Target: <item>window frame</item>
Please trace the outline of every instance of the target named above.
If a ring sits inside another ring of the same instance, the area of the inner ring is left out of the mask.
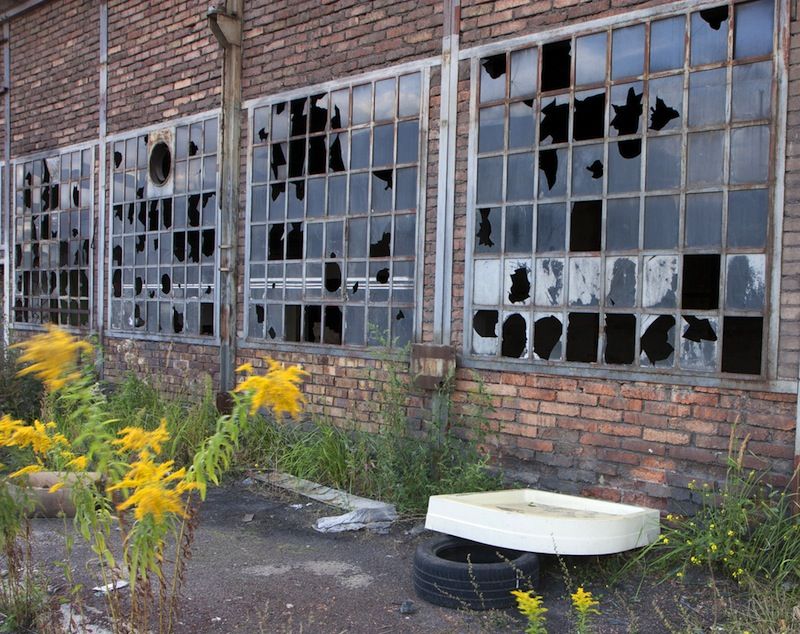
[[[15,249],[17,245],[16,230],[17,209],[16,205],[17,191],[16,171],[18,166],[29,162],[46,160],[57,157],[60,165],[61,156],[88,151],[90,163],[89,176],[89,198],[88,207],[90,232],[86,239],[90,243],[86,270],[88,278],[87,321],[85,325],[60,324],[68,332],[79,333],[96,330],[95,303],[95,261],[96,255],[95,242],[97,229],[95,179],[95,163],[97,159],[97,141],[91,141],[77,144],[45,150],[11,159],[9,172],[10,208],[7,215],[7,260],[8,280],[10,287],[7,321],[9,327],[17,330],[42,331],[52,321],[36,323],[16,321],[15,299],[25,295],[18,295],[16,288],[16,274]],[[62,212],[59,201],[59,212]]]
[[[414,240],[415,252],[413,260],[414,283],[413,288],[413,316],[410,344],[419,341],[421,337],[423,317],[423,288],[425,231],[427,212],[427,194],[426,190],[429,148],[429,111],[431,68],[439,64],[438,58],[430,58],[324,82],[249,100],[242,104],[247,111],[246,171],[243,264],[242,330],[238,334],[242,348],[263,348],[266,344],[272,349],[298,352],[331,354],[335,356],[373,356],[375,347],[366,337],[364,345],[346,344],[344,338],[340,344],[322,342],[288,341],[250,336],[250,298],[251,288],[250,269],[251,261],[252,205],[254,146],[254,114],[256,109],[311,96],[389,79],[415,73],[420,74],[420,98],[417,173],[416,218]],[[307,261],[304,254],[299,260],[280,260],[279,263],[296,262],[305,269]],[[345,253],[342,259],[343,266],[342,275],[345,284],[347,262],[351,260]],[[273,304],[284,308],[293,303],[284,299]],[[303,305],[316,303],[302,298],[295,303]],[[374,114],[369,121],[369,129],[375,126]],[[333,305],[347,306],[347,301],[336,301]],[[322,295],[318,303],[322,306],[328,305]],[[369,302],[366,298],[361,306],[368,306]],[[372,210],[366,210],[366,217],[370,216]],[[367,174],[374,170],[370,164]],[[350,216],[346,214],[342,218],[343,222]],[[350,175],[349,167],[343,174]],[[396,116],[393,120],[396,126],[398,121]],[[371,259],[365,257],[367,266]],[[306,223],[307,217],[303,216],[302,221]],[[390,217],[396,217],[393,210]]]
[[[716,369],[712,371],[688,371],[681,369],[677,357],[671,368],[639,366],[638,355],[631,366],[605,364],[603,359],[604,325],[601,319],[597,362],[587,363],[561,360],[555,361],[536,359],[531,349],[527,358],[519,360],[500,356],[500,329],[506,312],[504,300],[498,305],[498,353],[492,357],[472,353],[473,288],[475,263],[474,232],[479,207],[494,207],[495,203],[478,204],[477,200],[478,124],[481,103],[479,92],[482,58],[538,46],[540,58],[542,45],[574,37],[607,32],[606,66],[607,78],[601,85],[606,91],[606,112],[610,108],[609,87],[646,81],[650,74],[618,80],[610,80],[611,38],[612,29],[634,26],[666,18],[684,16],[688,25],[692,13],[726,4],[730,10],[743,3],[739,0],[705,2],[683,1],[597,19],[524,36],[477,46],[461,51],[458,59],[468,61],[470,69],[468,163],[465,246],[464,250],[465,268],[461,351],[464,365],[469,367],[559,375],[566,373],[590,377],[617,378],[629,380],[662,380],[667,383],[686,382],[698,385],[750,386],[754,383],[783,384],[777,377],[780,310],[782,212],[784,194],[788,76],[783,51],[788,22],[788,10],[784,0],[776,0],[772,53],[770,57],[751,57],[739,63],[734,57],[712,67],[726,69],[726,95],[732,88],[731,74],[736,66],[770,59],[772,64],[771,144],[766,185],[770,201],[767,216],[768,227],[763,250],[767,265],[765,303],[763,311],[762,356],[761,373],[757,375],[723,373]],[[640,201],[640,233],[644,224],[644,201],[648,192],[644,183],[647,157],[643,151],[641,163],[641,187],[635,195]],[[555,95],[597,91],[597,83],[576,86],[571,80],[569,87],[562,90],[543,93],[549,98]],[[709,65],[683,65],[683,99],[686,104],[690,71],[704,70]],[[739,127],[728,115],[724,124],[714,127],[726,130],[725,152],[729,148],[731,130]],[[642,316],[650,313],[638,302],[630,312],[637,316],[637,353]],[[683,124],[678,132],[682,149],[688,142],[688,133],[705,130],[707,126],[696,129]],[[561,305],[552,309],[555,313],[585,312],[586,307],[571,306],[566,299]],[[604,144],[604,166],[607,165],[608,144],[616,138],[607,130],[602,137],[592,142]],[[540,145],[538,129],[541,111],[538,104],[535,111],[536,135],[533,151],[546,149],[550,144]],[[648,134],[648,112],[644,111],[639,138],[661,136]],[[675,324],[675,356],[679,356],[682,325],[680,321]],[[720,277],[720,307],[716,314],[727,314],[722,303],[725,282],[724,273]],[[539,170],[534,166],[535,204],[550,202],[537,197]],[[604,262],[618,255],[603,249],[595,254]],[[619,255],[641,259],[646,250],[637,247],[632,253]],[[684,184],[671,193],[685,199],[689,188]],[[567,220],[568,225],[573,198],[565,197]],[[725,248],[721,246],[715,253],[721,253],[721,268],[726,267]],[[681,246],[668,252],[681,258],[686,248]],[[643,271],[638,270],[637,293],[641,294]],[[603,193],[596,196],[605,203],[609,200],[604,181]],[[561,343],[566,346],[567,321],[564,321]],[[504,200],[502,207],[529,204]],[[727,179],[721,188],[726,198],[730,190]],[[601,275],[601,293],[605,296],[605,271]],[[538,87],[533,99],[541,102],[542,92]],[[498,257],[506,261],[515,257],[501,252]],[[729,47],[733,45],[734,29],[729,29]],[[514,150],[502,149],[499,156],[507,157]],[[602,306],[592,311],[601,316],[606,313]],[[677,304],[673,314],[686,314]],[[671,76],[676,71],[663,71],[657,75]],[[680,228],[684,227],[684,211],[680,215]],[[721,354],[722,336],[719,340],[718,365]],[[538,254],[534,245],[532,253],[534,262]],[[509,103],[515,100],[507,98],[496,103]],[[681,170],[687,170],[686,161],[681,161]],[[502,120],[507,128],[508,115]],[[568,149],[574,143],[570,135]],[[504,160],[503,179],[507,172]],[[751,121],[740,125],[757,125]],[[519,260],[531,257],[523,254]],[[646,39],[645,55],[649,49]],[[545,312],[542,307],[534,312]]]

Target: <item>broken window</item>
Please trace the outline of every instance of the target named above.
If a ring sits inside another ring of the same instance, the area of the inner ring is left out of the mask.
[[[12,317],[15,322],[37,324],[49,323],[88,328],[90,321],[90,281],[92,274],[91,240],[93,235],[92,209],[93,153],[92,149],[77,149],[54,154],[45,158],[16,163],[13,169],[14,200],[12,237],[13,249],[13,296]],[[121,259],[121,254],[112,252],[111,256]]]
[[[280,132],[273,140],[254,134],[248,224],[250,238],[246,284],[246,330],[250,338],[289,342],[360,346],[394,342],[402,346],[413,339],[419,164],[420,148],[425,147],[419,119],[424,95],[422,73],[416,72],[252,108],[252,124]],[[502,112],[486,111],[480,124],[482,147],[494,149],[505,147],[505,116]],[[507,68],[489,63],[486,68],[487,79],[506,90]],[[486,243],[491,245],[503,242],[500,223],[492,230],[491,210],[487,209]],[[255,170],[255,163],[271,147],[275,168]],[[530,65],[530,60],[519,59],[520,72]],[[486,86],[487,101],[499,89]],[[531,154],[529,172],[534,172]],[[487,190],[487,199],[497,195]]]
[[[465,329],[472,354],[500,358],[576,362],[680,372],[760,374],[763,366],[763,325],[769,291],[770,266],[767,252],[774,181],[776,3],[772,0],[744,0],[699,9],[689,3],[677,14],[612,25],[554,40],[472,60],[476,80],[473,200],[470,224],[472,261],[468,268],[472,328]],[[740,344],[750,346],[746,354],[735,351]]]
[[[167,335],[216,336],[217,206],[217,118],[212,117],[201,121],[176,126],[173,133],[157,139],[169,150],[171,165],[162,164],[160,174],[167,174],[161,183],[148,178],[148,149],[154,144],[149,134],[141,134],[113,143],[113,169],[111,241],[113,258],[110,263],[112,285],[111,308],[111,329],[123,331],[135,331]],[[279,144],[264,147],[252,166],[263,183],[271,171],[286,170],[286,149]],[[265,257],[284,247],[286,236],[282,224],[261,227],[263,240],[258,241],[258,234],[251,236],[251,245],[264,250]],[[288,111],[269,127],[267,119],[260,120],[253,136],[263,140],[286,138],[290,121]],[[266,221],[270,204],[276,200],[286,200],[286,190],[272,191],[263,186],[252,193],[252,200]],[[295,126],[302,111],[299,105],[293,108],[291,125]],[[271,164],[267,161],[270,148],[272,152]],[[261,294],[264,289],[262,268]]]

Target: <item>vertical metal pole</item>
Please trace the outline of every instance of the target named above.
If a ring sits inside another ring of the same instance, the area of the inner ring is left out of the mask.
[[[236,274],[237,258],[237,234],[239,206],[241,116],[241,43],[243,0],[227,0],[224,14],[217,12],[209,13],[209,26],[223,49],[221,122],[220,127],[220,175],[219,264],[219,280],[220,392],[227,392],[234,387],[234,368],[236,353],[237,278]]]
[[[11,321],[11,296],[13,292],[10,270],[11,258],[10,250],[12,242],[11,237],[13,213],[12,207],[14,203],[12,195],[14,174],[10,161],[11,155],[11,123],[10,84],[11,76],[10,41],[10,24],[6,20],[3,24],[3,55],[4,59],[3,82],[6,89],[4,97],[4,117],[5,121],[4,142],[4,152],[5,166],[3,175],[2,190],[0,194],[2,198],[3,262],[3,340],[5,344],[9,344],[9,325]]]
[[[99,148],[98,169],[99,183],[98,188],[97,219],[95,239],[97,246],[97,285],[96,296],[97,308],[95,312],[95,325],[101,344],[103,340],[106,313],[105,262],[106,228],[107,209],[106,205],[107,187],[107,173],[106,169],[107,151],[106,143],[107,127],[107,94],[108,34],[108,8],[106,0],[101,0],[99,7],[99,40],[100,67],[99,72],[99,102],[98,113],[99,121],[98,140]],[[103,355],[100,355],[100,362],[102,363]]]

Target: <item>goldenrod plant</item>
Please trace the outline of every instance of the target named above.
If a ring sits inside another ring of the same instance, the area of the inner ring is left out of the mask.
[[[591,619],[596,615],[600,615],[599,606],[599,601],[593,598],[592,593],[586,590],[581,586],[571,596],[572,607],[575,613],[576,634],[586,634],[590,631]]]
[[[548,610],[543,603],[543,598],[532,591],[512,590],[511,592],[516,598],[518,611],[527,618],[527,626],[525,630],[525,634],[546,634],[546,619],[544,615]]]
[[[76,509],[75,525],[99,558],[104,585],[125,577],[130,583],[130,614],[124,618],[114,594],[109,592],[109,607],[115,631],[151,631],[150,615],[157,612],[159,632],[172,632],[179,586],[182,582],[196,519],[195,491],[204,500],[208,482],[218,484],[238,447],[240,434],[247,429],[249,418],[265,407],[277,415],[299,416],[304,399],[299,387],[307,374],[296,366],[286,367],[270,360],[265,375],[258,374],[249,363],[237,369],[245,376],[233,393],[232,413],[218,418],[215,431],[199,446],[188,467],[176,468],[173,460],[163,460],[160,454],[171,438],[165,420],[154,430],[129,425],[114,433],[114,419],[88,365],[80,358],[94,353],[91,345],[52,325],[45,332],[16,345],[24,351],[19,360],[27,364],[19,374],[31,374],[42,380],[52,399],[63,402],[67,428],[81,431],[72,439],[57,431],[55,422],[28,424],[5,415],[0,421],[0,447],[31,450],[33,457],[30,463],[3,478],[0,499],[0,516],[21,519],[17,499],[6,494],[8,480],[23,481],[26,474],[46,468],[57,469],[64,479],[51,488],[55,492],[72,473],[78,474],[69,480]],[[109,543],[114,527],[122,534],[122,562],[116,560]],[[166,549],[171,544],[175,547],[172,569],[166,571]],[[19,532],[11,527],[3,532],[4,539],[17,539]],[[99,478],[80,477],[87,471],[97,472]]]

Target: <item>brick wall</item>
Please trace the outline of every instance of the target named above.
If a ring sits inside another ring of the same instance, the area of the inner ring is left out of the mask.
[[[11,156],[19,156],[90,140],[97,137],[98,125],[99,43],[99,15],[97,3],[83,0],[58,0],[42,4],[11,21],[10,32],[11,82],[10,86],[11,106]]]

